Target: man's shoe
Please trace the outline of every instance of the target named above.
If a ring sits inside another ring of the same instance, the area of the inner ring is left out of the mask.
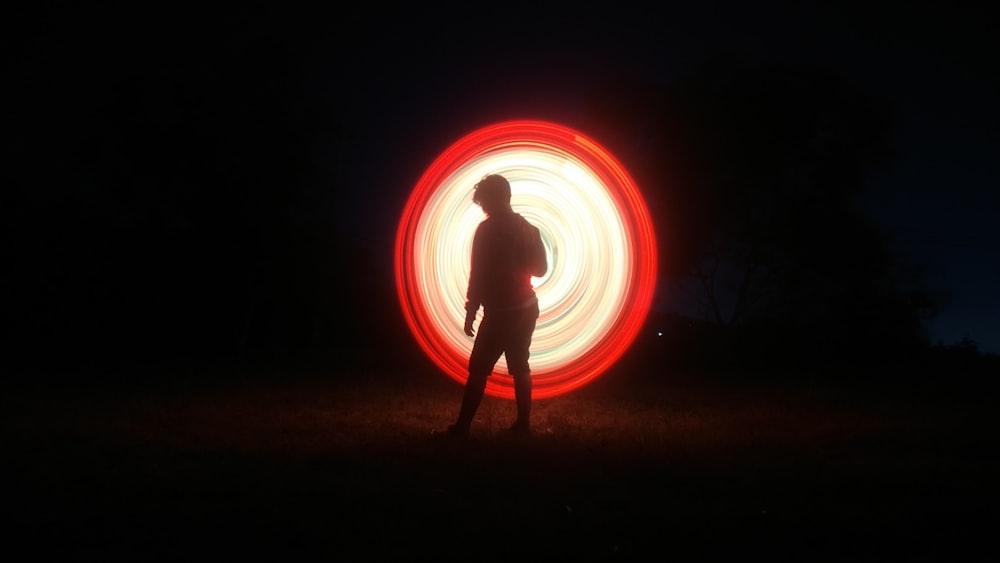
[[[516,422],[509,429],[509,433],[516,436],[529,436],[531,433],[530,425],[526,423],[522,423]]]
[[[470,434],[469,430],[463,430],[454,425],[450,425],[443,430],[435,429],[431,432],[432,436],[441,437],[447,439],[468,439]]]

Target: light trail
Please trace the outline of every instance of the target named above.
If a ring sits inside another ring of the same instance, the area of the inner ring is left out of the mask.
[[[593,140],[567,127],[542,121],[509,121],[480,128],[454,143],[431,164],[416,185],[404,209],[395,240],[395,274],[398,294],[406,321],[421,348],[445,374],[463,385],[467,376],[467,361],[474,340],[463,333],[465,295],[470,271],[471,246],[474,230],[486,215],[471,201],[473,187],[485,174],[500,173],[511,182],[511,207],[540,229],[549,262],[549,272],[532,281],[539,299],[540,315],[530,350],[535,399],[557,396],[577,388],[604,373],[628,349],[645,320],[656,284],[657,249],[650,215],[634,181],[616,159]],[[502,356],[485,392],[492,396],[513,399],[513,380],[507,372],[506,360]]]

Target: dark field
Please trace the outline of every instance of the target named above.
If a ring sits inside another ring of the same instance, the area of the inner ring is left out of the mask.
[[[966,561],[995,559],[998,489],[997,437],[993,398],[980,393],[818,383],[807,378],[784,384],[674,376],[656,379],[622,367],[569,396],[535,402],[535,436],[522,440],[503,435],[513,415],[513,403],[486,398],[474,426],[475,437],[465,443],[431,435],[453,420],[462,388],[423,366],[408,373],[357,373],[353,378],[326,374],[211,376],[191,370],[177,376],[141,374],[83,382],[8,384],[3,401],[5,547],[20,560],[183,560],[232,559],[570,561],[590,560],[731,561]]]

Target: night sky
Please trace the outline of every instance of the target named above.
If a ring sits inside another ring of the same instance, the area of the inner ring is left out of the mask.
[[[968,335],[984,351],[1000,353],[1000,262],[998,130],[997,38],[985,13],[954,3],[924,9],[901,3],[875,9],[772,3],[708,2],[641,8],[618,4],[539,9],[535,3],[482,5],[475,8],[344,8],[300,12],[250,4],[229,10],[83,7],[27,10],[7,19],[4,33],[14,41],[5,53],[7,90],[4,216],[13,273],[7,280],[9,343],[64,342],[82,331],[113,339],[158,325],[202,325],[201,346],[218,326],[236,327],[213,342],[237,341],[242,321],[227,324],[199,318],[211,306],[217,318],[244,318],[255,295],[299,292],[318,269],[344,283],[331,288],[330,299],[353,299],[344,293],[363,285],[391,290],[393,240],[404,202],[426,166],[446,147],[472,129],[510,118],[541,118],[574,127],[605,142],[640,182],[660,176],[643,153],[642,121],[620,122],[600,111],[602,86],[616,82],[666,88],[719,61],[734,65],[793,64],[822,69],[884,104],[891,117],[892,156],[868,175],[859,201],[898,252],[922,268],[923,282],[947,300],[928,328],[933,342],[953,343]],[[325,265],[300,257],[328,252],[335,258]],[[395,310],[384,304],[367,304],[374,315]],[[168,345],[141,349],[163,354]]]

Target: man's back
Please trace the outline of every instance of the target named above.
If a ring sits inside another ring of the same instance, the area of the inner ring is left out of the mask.
[[[506,308],[517,308],[535,303],[536,299],[530,277],[545,275],[547,264],[539,230],[517,213],[491,215],[478,226],[473,243],[472,272],[469,288],[469,300],[475,302],[481,302],[485,307]]]

